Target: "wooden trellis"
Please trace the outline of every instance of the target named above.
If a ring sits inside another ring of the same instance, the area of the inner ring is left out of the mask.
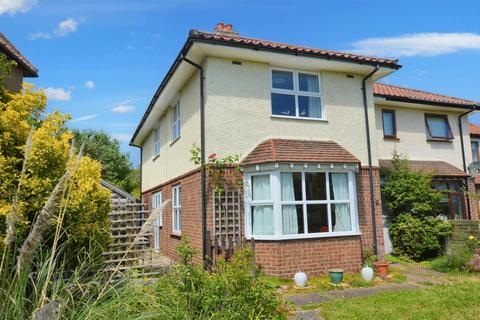
[[[235,249],[243,245],[244,243],[243,216],[243,209],[240,190],[228,190],[228,189],[221,193],[215,193],[213,196],[213,230],[207,234],[207,239],[210,239],[211,244],[210,249],[209,256],[214,262],[216,257],[221,256],[227,259],[231,257]]]

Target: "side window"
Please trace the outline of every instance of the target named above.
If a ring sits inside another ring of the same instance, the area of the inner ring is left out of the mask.
[[[155,212],[155,209],[160,208],[162,205],[162,192],[157,192],[152,195],[152,202],[151,206],[152,208],[152,212]],[[155,222],[156,225],[161,226],[163,225],[163,219],[162,212],[159,212]]]
[[[154,132],[154,157],[156,157],[160,155],[160,127],[157,127]]]
[[[173,233],[177,234],[181,234],[181,187],[182,186],[178,185],[172,188],[172,220],[173,218],[172,229]]]
[[[181,126],[180,107],[180,101],[178,101],[175,105],[172,110],[172,141],[177,139],[180,137],[181,131]]]
[[[387,110],[383,109],[382,111],[382,115],[383,127],[384,138],[396,139],[397,137],[396,126],[396,122],[395,111],[393,110]]]

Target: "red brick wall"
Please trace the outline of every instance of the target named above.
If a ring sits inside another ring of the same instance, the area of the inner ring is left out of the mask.
[[[356,176],[357,184],[357,203],[361,236],[338,237],[281,241],[256,241],[255,248],[256,261],[267,274],[290,277],[296,272],[301,270],[311,275],[316,274],[327,273],[329,269],[340,268],[350,272],[360,271],[362,261],[362,244],[364,250],[372,245],[372,232],[369,181],[367,168],[362,168]],[[200,172],[196,171],[172,181],[161,187],[151,190],[144,194],[145,202],[150,203],[152,193],[163,190],[163,201],[170,200],[172,187],[180,183],[182,187],[182,234],[189,236],[192,245],[196,247],[200,254],[202,249],[201,230],[201,195]],[[164,211],[163,224],[161,231],[161,253],[177,261],[175,249],[180,243],[179,238],[171,235],[172,225],[172,207],[170,202]],[[376,167],[373,172],[374,176],[374,185],[377,232],[379,255],[383,256],[384,249],[383,240],[382,217],[380,191],[379,171]],[[212,230],[212,188],[207,188],[207,229]],[[198,264],[202,261],[199,254],[195,260]],[[231,178],[231,172],[227,172],[227,180]]]
[[[470,206],[471,220],[479,220],[479,201],[476,191],[476,189],[473,178],[469,178],[467,181],[468,185],[468,196],[467,198],[470,203]]]

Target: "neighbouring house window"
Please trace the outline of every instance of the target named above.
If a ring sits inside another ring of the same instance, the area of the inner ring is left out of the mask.
[[[453,135],[449,124],[447,115],[440,115],[426,114],[425,119],[427,131],[427,135],[429,139],[449,140],[453,139]]]
[[[386,109],[382,110],[382,114],[383,128],[384,138],[396,139],[396,124],[395,111],[393,110],[384,110]]]
[[[181,126],[180,107],[180,101],[178,101],[175,105],[172,110],[172,140],[175,140],[179,138],[181,133]]]
[[[160,129],[158,126],[154,131],[154,157],[156,157],[160,155]]]
[[[354,185],[354,172],[307,172],[297,171],[293,172],[277,171],[247,174],[246,179],[249,190],[246,190],[247,228],[247,234],[257,239],[288,239],[352,234],[358,232]]]
[[[172,229],[173,233],[177,234],[181,234],[181,186],[179,185],[172,188],[172,211],[173,225]]]
[[[477,141],[471,141],[472,157],[474,162],[479,160],[479,142]]]
[[[271,94],[272,114],[278,116],[296,117],[305,118],[324,119],[324,114],[322,104],[320,86],[320,75],[318,74],[295,71],[271,69]]]
[[[163,221],[163,215],[162,211],[158,212],[157,211],[158,208],[161,208],[162,204],[162,192],[159,192],[152,194],[152,214],[158,215],[157,216],[153,222],[154,237],[154,250],[159,251],[160,249],[160,227],[162,227]]]

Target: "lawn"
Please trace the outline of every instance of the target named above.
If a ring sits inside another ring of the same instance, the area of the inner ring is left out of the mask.
[[[471,276],[459,276],[456,283],[451,285],[438,285],[423,289],[405,290],[396,292],[382,293],[373,296],[349,299],[323,303],[320,308],[322,316],[327,320],[336,319],[420,319],[424,320],[433,319],[479,319],[480,309],[480,277],[469,275]]]

